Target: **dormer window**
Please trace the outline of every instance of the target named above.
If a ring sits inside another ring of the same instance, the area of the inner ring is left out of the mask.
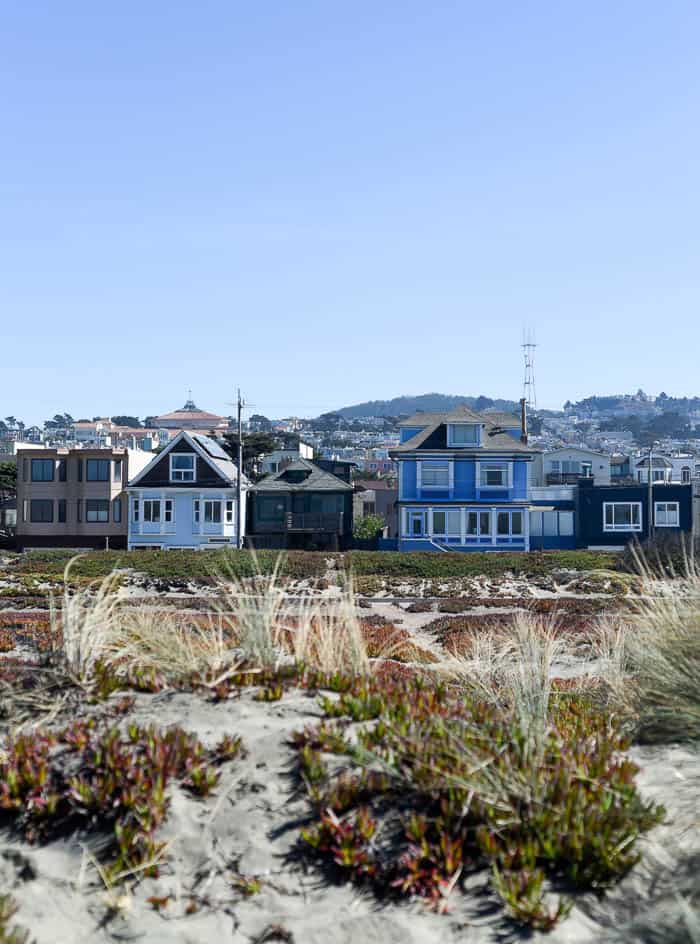
[[[195,477],[196,459],[195,455],[191,453],[179,454],[170,454],[170,478],[171,482],[195,482]]]
[[[449,427],[448,445],[459,447],[472,446],[479,445],[480,439],[480,428],[478,424],[451,424]]]

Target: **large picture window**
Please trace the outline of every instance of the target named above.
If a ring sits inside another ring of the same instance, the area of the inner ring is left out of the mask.
[[[459,446],[466,446],[477,445],[479,441],[479,432],[478,427],[474,424],[459,424],[451,426],[451,439],[452,445]]]
[[[491,536],[491,523],[492,519],[491,512],[486,510],[480,511],[475,510],[467,512],[467,535],[472,537],[477,536]]]
[[[156,523],[161,521],[161,504],[160,500],[155,500],[143,499],[143,521],[145,522]]]
[[[221,509],[221,501],[217,500],[204,500],[204,523],[221,523],[222,518]]]
[[[54,459],[31,459],[31,480],[35,482],[49,481],[53,481],[54,477]]]
[[[656,502],[654,507],[655,523],[656,527],[679,527],[679,502]]]
[[[181,454],[175,453],[170,455],[170,479],[174,482],[195,482],[195,477],[196,456],[191,453],[187,453]]]
[[[106,459],[86,459],[86,481],[109,481],[110,475],[110,460]]]
[[[603,508],[603,531],[608,532],[637,532],[642,530],[642,507],[640,502],[605,502]]]
[[[445,537],[449,536],[458,538],[461,534],[461,513],[459,509],[434,509],[432,517],[432,531],[434,536]]]

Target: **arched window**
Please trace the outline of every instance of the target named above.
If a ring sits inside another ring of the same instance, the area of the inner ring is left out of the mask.
[[[681,481],[684,485],[691,482],[691,469],[688,465],[681,468]]]

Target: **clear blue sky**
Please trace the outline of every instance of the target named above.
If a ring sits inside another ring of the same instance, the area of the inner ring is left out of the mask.
[[[191,386],[198,405],[227,413],[237,384],[261,413],[310,415],[361,400],[432,391],[512,397],[521,395],[521,326],[536,326],[538,399],[545,407],[597,392],[700,393],[700,188],[700,6],[695,2],[489,3],[364,2],[197,2],[26,2],[6,5],[0,37],[0,318],[0,410],[35,422],[53,414],[156,413],[179,407]]]

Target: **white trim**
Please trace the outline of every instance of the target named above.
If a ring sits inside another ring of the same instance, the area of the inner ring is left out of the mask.
[[[420,494],[422,486],[422,460],[418,459],[416,462],[416,494]]]
[[[171,451],[168,455],[169,461],[169,479],[171,483],[189,482],[193,483],[197,481],[197,457],[196,453],[190,452],[185,452],[187,453]],[[193,459],[192,478],[175,478],[173,468],[173,457],[185,457]]]
[[[235,487],[236,481],[227,475],[195,440],[191,438],[187,431],[183,430],[175,438],[170,441],[160,453],[156,454],[153,458],[127,485],[134,486],[138,483],[154,468],[156,464],[173,451],[176,445],[184,440],[191,446],[195,453],[207,463],[217,475]],[[242,488],[246,488],[249,484],[244,474],[240,476]]]

